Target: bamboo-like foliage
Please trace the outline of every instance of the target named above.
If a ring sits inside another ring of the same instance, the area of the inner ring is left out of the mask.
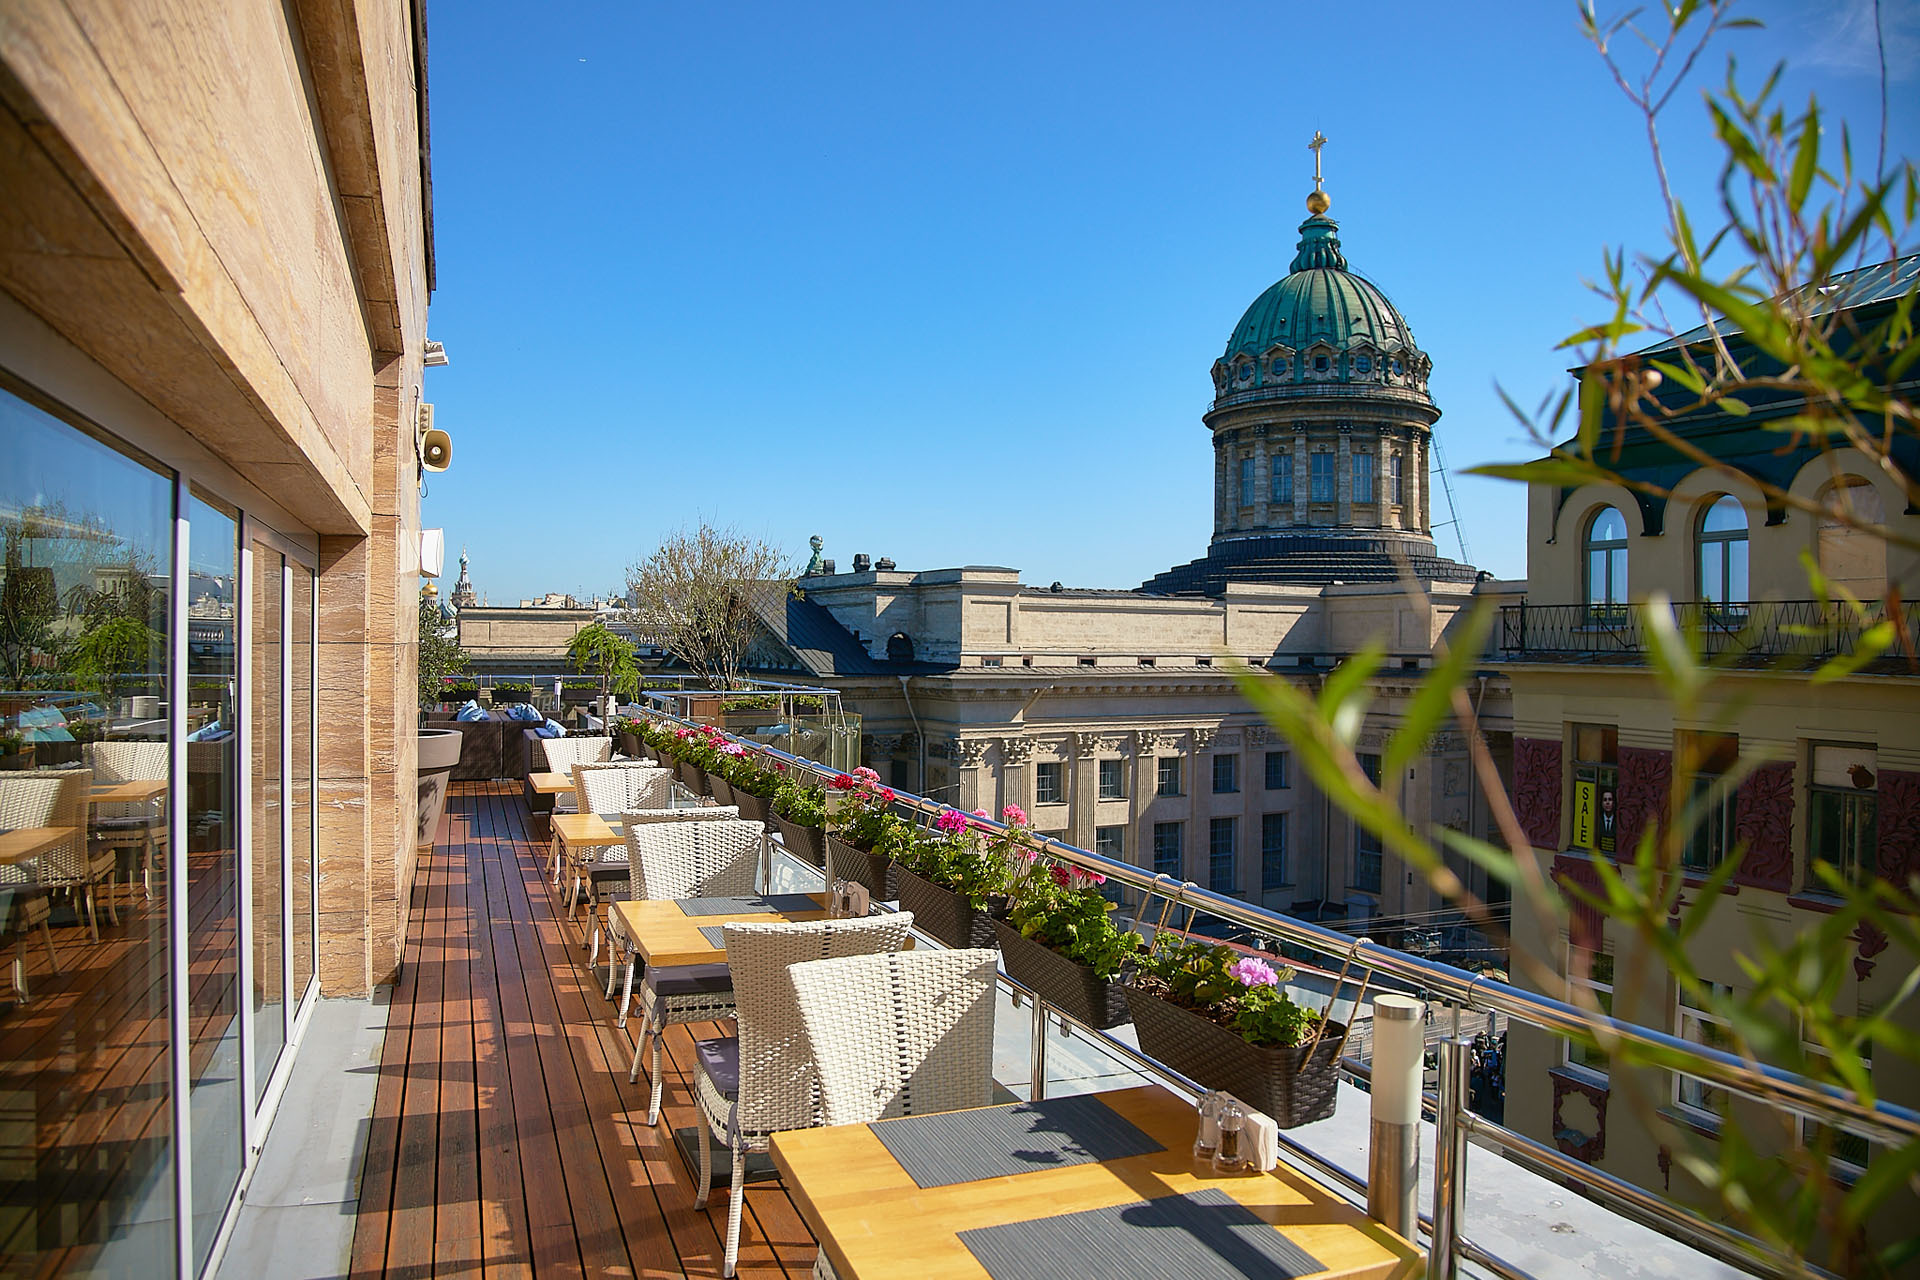
[[[469,657],[449,630],[436,602],[424,597],[420,601],[418,612],[418,650],[417,673],[418,694],[420,705],[430,707],[440,699],[443,693],[445,678],[465,671],[469,664]]]
[[[649,557],[628,567],[627,578],[636,632],[661,635],[664,646],[711,689],[736,689],[745,671],[747,656],[760,627],[759,608],[781,606],[794,589],[793,561],[773,546],[730,529],[719,529],[703,521],[694,530],[683,529],[668,537]]]
[[[637,694],[640,687],[640,675],[636,660],[635,646],[603,625],[595,623],[578,631],[568,643],[568,656],[575,670],[599,676],[603,691],[610,690],[617,695],[630,696]]]

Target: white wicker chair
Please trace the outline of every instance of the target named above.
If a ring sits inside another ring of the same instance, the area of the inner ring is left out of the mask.
[[[605,997],[611,1001],[622,964],[626,969],[626,987],[621,999],[617,1025],[625,1027],[637,949],[615,913],[609,909],[605,922],[610,958],[608,980]],[[738,820],[740,815],[737,807],[709,805],[633,810],[620,813],[622,824],[629,832],[636,825],[651,823],[712,820]],[[617,850],[601,849],[624,875],[624,880],[616,880],[607,897],[608,902],[620,900],[645,900],[644,875],[635,876],[630,844]],[[589,967],[596,965],[600,941],[600,925],[597,919],[590,946]]]
[[[574,793],[579,812],[606,815],[641,810],[657,810],[672,807],[672,772],[650,764],[630,762],[573,765]],[[611,870],[624,869],[629,858],[623,845],[580,848],[572,851],[572,865],[561,872],[571,878],[567,899],[568,918],[572,919],[583,887],[592,888],[596,879],[604,879]]]
[[[117,860],[111,850],[93,850],[86,835],[92,771],[85,769],[17,771],[0,775],[0,828],[75,827],[77,835],[21,865],[0,868],[0,882],[32,886],[45,890],[65,889],[77,891],[85,905],[91,937],[99,940],[94,886],[112,875]],[[43,899],[38,910],[46,910]]]
[[[568,736],[559,738],[538,740],[546,761],[547,771],[570,775],[575,764],[610,762],[612,754],[612,738],[604,736]],[[555,813],[578,812],[575,795],[567,793],[555,794]]]
[[[913,919],[910,911],[883,916],[784,924],[727,924],[725,930],[729,963],[735,973],[738,1036],[695,1043],[695,1097],[699,1123],[700,1161],[695,1206],[705,1207],[712,1180],[711,1135],[720,1132],[731,1150],[732,1175],[723,1275],[733,1276],[737,1261],[746,1154],[768,1149],[770,1134],[821,1124],[818,1083],[812,1048],[797,1015],[791,974],[809,962],[837,957],[869,958],[904,946]]]
[[[754,894],[764,839],[763,823],[737,820],[641,823],[628,827],[632,888],[644,900]],[[641,986],[642,1028],[636,1041],[629,1081],[637,1080],[643,1043],[651,1043],[652,1085],[648,1124],[657,1123],[663,1090],[662,1039],[666,1025],[717,1019],[733,1012],[733,993],[728,963],[648,968]],[[624,1019],[633,979],[631,964],[620,1010]]]
[[[167,824],[161,797],[146,801],[107,803],[93,806],[90,827],[95,843],[109,849],[134,848],[142,851],[140,871],[145,891],[151,896],[151,877],[161,848],[167,841]],[[170,775],[170,745],[163,741],[115,741],[88,743],[82,753],[96,783],[165,781]]]
[[[797,1015],[815,1059],[823,1124],[865,1123],[892,1116],[959,1110],[989,1105],[992,1100],[992,1051],[998,953],[992,949],[929,950],[797,964],[790,976]]]

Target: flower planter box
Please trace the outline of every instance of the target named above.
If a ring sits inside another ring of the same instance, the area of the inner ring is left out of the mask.
[[[723,775],[716,773],[708,774],[708,781],[714,797],[721,806],[734,805],[736,793],[731,784]]]
[[[1324,1119],[1334,1114],[1337,1097],[1337,1056],[1345,1040],[1345,1027],[1331,1023],[1308,1063],[1308,1046],[1262,1047],[1251,1045],[1234,1032],[1197,1013],[1135,988],[1128,994],[1141,1051],[1206,1087],[1224,1090],[1271,1117],[1284,1129]]]
[[[1077,963],[1028,938],[1005,920],[992,920],[1008,974],[1036,992],[1047,1001],[1093,1027],[1106,1030],[1129,1020],[1126,988],[1120,984],[1099,978],[1089,966]]]
[[[802,825],[774,812],[771,818],[787,852],[817,868],[824,868],[826,855],[825,834],[821,829]]]
[[[622,732],[619,736],[621,753],[632,759],[638,759],[642,757],[642,749],[637,735],[629,732]]]
[[[998,943],[991,911],[974,908],[969,900],[904,868],[897,868],[898,893],[901,910],[912,912],[916,928],[951,948],[996,948]]]
[[[769,803],[765,798],[736,786],[733,790],[733,801],[743,819],[760,822],[764,825],[771,825],[772,821]]]
[[[855,881],[866,887],[875,899],[892,900],[898,896],[897,872],[891,859],[883,855],[861,850],[829,833],[827,840],[831,865],[831,876]]]

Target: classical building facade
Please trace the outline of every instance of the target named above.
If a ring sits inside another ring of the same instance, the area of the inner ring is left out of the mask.
[[[1700,822],[1677,838],[1682,906],[1697,901],[1714,869],[1737,856],[1738,871],[1687,951],[1702,978],[1730,997],[1752,989],[1742,958],[1760,938],[1779,948],[1830,918],[1839,905],[1820,873],[1823,865],[1856,882],[1879,876],[1901,886],[1920,865],[1920,671],[1898,650],[1837,679],[1811,679],[1820,662],[1851,651],[1862,625],[1815,602],[1804,559],[1866,603],[1871,617],[1894,610],[1909,637],[1920,623],[1913,601],[1920,592],[1920,561],[1886,540],[1771,497],[1763,485],[1912,539],[1920,536],[1920,516],[1884,470],[1852,448],[1817,449],[1769,427],[1804,407],[1781,397],[1757,398],[1749,416],[1694,413],[1676,424],[1686,441],[1723,465],[1709,468],[1631,427],[1613,469],[1636,485],[1531,486],[1527,601],[1505,609],[1495,639],[1512,688],[1515,808],[1542,872],[1570,885],[1598,886],[1595,860],[1628,860],[1648,829],[1663,831],[1678,803],[1693,799]],[[1685,1077],[1611,1065],[1601,1053],[1516,1024],[1508,1058],[1506,1123],[1614,1174],[1680,1198],[1705,1199],[1673,1153],[1734,1123],[1760,1152],[1782,1151],[1812,1134]],[[1516,901],[1514,945],[1592,992],[1618,1016],[1711,1043],[1718,1023],[1621,924],[1575,903],[1569,918],[1542,919]],[[1720,667],[1708,702],[1680,711],[1653,673],[1644,626],[1632,609],[1663,593]],[[1839,1012],[1865,1015],[1894,1001],[1911,965],[1870,921],[1860,923],[1833,991]],[[1912,289],[1920,259],[1909,258],[1835,281],[1834,297],[1856,328],[1871,326]],[[1872,1066],[1880,1097],[1910,1107],[1920,1105],[1920,1076],[1889,1052]],[[1863,1141],[1841,1136],[1833,1154],[1836,1179],[1857,1178],[1872,1156]],[[1907,476],[1920,469],[1920,446],[1909,433],[1892,447]],[[1911,1234],[1911,1202],[1874,1230]],[[1750,770],[1732,793],[1716,795],[1710,785],[1737,769]],[[1677,775],[1692,774],[1689,796],[1671,797]],[[1659,396],[1678,407],[1688,393],[1667,385]],[[1736,357],[1755,358],[1735,337]]]

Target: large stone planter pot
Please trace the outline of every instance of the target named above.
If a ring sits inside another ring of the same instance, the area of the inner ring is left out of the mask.
[[[993,922],[1007,972],[1049,1002],[1091,1026],[1106,1030],[1129,1020],[1126,989],[1120,984],[1099,978],[1090,967],[1071,960],[1022,935],[1017,927],[997,918]]]
[[[825,834],[821,829],[799,824],[774,812],[772,819],[787,852],[817,868],[824,868],[826,855]]]
[[[1137,989],[1128,994],[1141,1050],[1203,1086],[1227,1091],[1273,1118],[1280,1127],[1289,1128],[1324,1119],[1334,1114],[1337,1098],[1337,1057],[1346,1039],[1343,1025],[1330,1024],[1308,1062],[1306,1045],[1282,1048],[1252,1046],[1228,1028],[1185,1008]]]
[[[995,948],[999,944],[990,911],[975,909],[969,900],[902,867],[896,867],[900,908],[913,914],[915,927],[950,948]]]
[[[423,730],[418,731],[418,788],[416,846],[424,849],[432,844],[443,812],[453,769],[459,763],[464,736],[460,730]]]
[[[892,860],[882,855],[858,849],[830,833],[827,838],[830,867],[829,879],[842,878],[855,881],[866,887],[874,898],[881,900],[894,900],[898,894],[896,869]]]

